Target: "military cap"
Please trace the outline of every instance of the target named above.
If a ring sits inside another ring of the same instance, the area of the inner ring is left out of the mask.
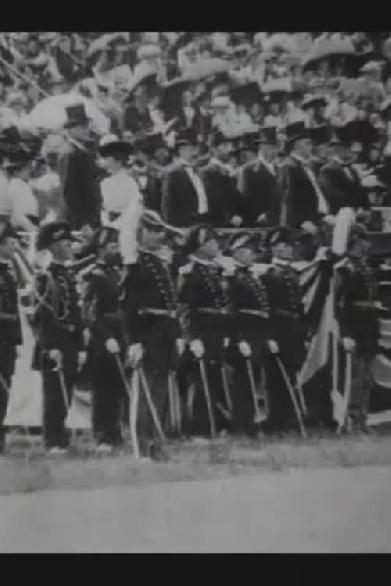
[[[235,234],[231,239],[228,244],[228,248],[230,252],[234,252],[236,250],[240,248],[247,248],[256,249],[258,244],[257,239],[254,234],[248,233],[242,233],[240,234]]]
[[[6,220],[7,221],[0,221],[0,243],[4,241],[7,238],[18,238],[18,235],[14,228],[10,222]]]
[[[107,245],[108,244],[113,242],[116,243],[119,241],[119,234],[118,230],[112,227],[108,226],[103,226],[96,231],[93,237],[92,243],[92,247],[96,250]]]
[[[368,231],[367,229],[364,225],[359,223],[356,223],[351,226],[349,234],[348,245],[350,246],[354,242],[358,240],[364,240],[368,239]]]
[[[293,244],[294,240],[293,234],[289,228],[282,226],[278,226],[270,231],[265,238],[265,242],[266,246],[270,247],[276,245],[280,243]]]
[[[207,243],[209,240],[218,239],[217,232],[208,224],[199,224],[191,227],[188,233],[186,241],[184,246],[184,250],[185,254],[189,254],[193,253],[201,246]]]
[[[141,226],[154,231],[165,231],[168,227],[161,217],[158,212],[148,209],[143,212],[140,221]]]
[[[41,250],[45,249],[49,247],[53,244],[62,240],[71,240],[75,241],[77,240],[72,234],[71,228],[67,222],[63,221],[56,221],[43,225],[40,229],[38,234],[37,243],[37,249]]]

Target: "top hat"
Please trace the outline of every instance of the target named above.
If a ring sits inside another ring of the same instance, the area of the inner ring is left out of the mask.
[[[67,121],[65,122],[64,127],[67,128],[77,125],[87,125],[91,119],[87,115],[84,104],[80,103],[81,104],[76,104],[65,107],[67,117]]]
[[[213,136],[212,139],[212,144],[215,148],[216,147],[224,143],[231,142],[233,142],[231,138],[226,136],[223,132],[219,131],[216,131]]]
[[[312,140],[315,145],[326,144],[330,143],[332,139],[332,134],[329,126],[327,124],[315,127],[309,129],[309,133]]]
[[[271,144],[276,145],[277,143],[277,128],[274,126],[266,126],[262,128],[261,127],[261,131],[257,141],[258,144]]]
[[[179,148],[183,146],[196,145],[197,143],[196,137],[195,137],[194,133],[189,130],[185,129],[186,130],[179,131],[176,138],[175,143],[175,149]]]
[[[291,144],[298,140],[305,138],[309,138],[309,132],[305,125],[304,121],[298,121],[287,125],[285,129],[286,136],[286,140],[287,144]]]
[[[106,136],[102,138],[99,144],[99,152],[102,157],[107,157],[119,155],[129,155],[133,151],[133,147],[129,142],[122,140],[118,139],[115,135],[111,134]]]
[[[237,154],[241,152],[246,150],[251,151],[256,153],[258,151],[259,133],[257,132],[248,132],[243,134],[237,139],[234,152]]]
[[[38,234],[37,243],[37,250],[42,250],[49,247],[56,242],[63,240],[77,240],[72,234],[71,229],[68,223],[64,221],[56,221],[43,225],[40,229]]]

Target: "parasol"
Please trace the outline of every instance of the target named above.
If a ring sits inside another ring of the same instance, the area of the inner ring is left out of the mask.
[[[91,43],[88,49],[87,56],[90,57],[99,52],[102,52],[108,49],[111,43],[115,42],[119,40],[123,40],[129,43],[129,33],[123,32],[116,32],[114,33],[108,33],[103,35]]]
[[[92,127],[100,134],[106,134],[109,132],[110,122],[98,108],[93,101],[77,93],[70,93],[46,98],[38,103],[28,116],[29,127],[34,128],[48,130],[57,130],[63,127],[67,119],[65,108],[71,105],[83,103],[85,107],[87,115],[91,120]]]

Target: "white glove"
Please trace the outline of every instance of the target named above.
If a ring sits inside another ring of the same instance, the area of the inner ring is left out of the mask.
[[[49,358],[54,361],[58,363],[61,359],[61,353],[59,349],[51,349],[49,352]]]
[[[245,357],[247,358],[247,357],[251,356],[252,353],[250,345],[245,341],[241,341],[238,345],[240,353]]]
[[[87,360],[87,352],[85,351],[80,351],[78,354],[78,360],[77,365],[78,363],[78,368],[81,369],[85,364]]]
[[[224,348],[228,348],[230,343],[230,338],[224,338],[223,343]]]
[[[329,215],[324,216],[323,221],[330,226],[334,226],[335,224],[335,216],[329,214]]]
[[[346,352],[353,352],[356,346],[356,345],[355,341],[351,338],[350,337],[347,337],[343,338],[343,347]]]
[[[91,333],[89,329],[87,328],[86,327],[83,331],[83,339],[84,345],[87,347],[89,345],[91,338]]]
[[[131,345],[128,350],[128,358],[131,366],[133,367],[137,366],[140,362],[142,358],[143,354],[143,349],[142,344],[138,343]]]
[[[279,350],[279,348],[278,343],[274,340],[271,339],[270,341],[269,339],[267,343],[269,350],[273,355],[278,354]]]
[[[190,350],[194,355],[197,358],[201,358],[204,354],[204,346],[201,340],[197,339],[191,342],[190,346]]]
[[[266,221],[266,214],[264,213],[259,215],[256,221],[256,223],[262,223]]]
[[[176,345],[177,351],[180,357],[184,353],[185,347],[185,340],[181,339],[183,338],[178,338],[176,341]]]
[[[114,338],[110,338],[106,341],[105,346],[107,351],[111,354],[117,354],[120,352],[120,348],[118,343],[116,339]]]
[[[234,215],[232,218],[230,223],[234,226],[236,227],[240,227],[242,225],[243,221],[243,219],[238,215]]]

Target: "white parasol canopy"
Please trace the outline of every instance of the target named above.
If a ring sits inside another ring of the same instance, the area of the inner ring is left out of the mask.
[[[67,119],[65,108],[72,105],[83,103],[85,107],[87,115],[91,120],[91,124],[98,133],[103,135],[109,133],[110,122],[102,112],[97,107],[93,101],[77,93],[70,93],[46,98],[38,103],[28,116],[29,124],[30,128],[49,130],[57,130],[63,127]]]

